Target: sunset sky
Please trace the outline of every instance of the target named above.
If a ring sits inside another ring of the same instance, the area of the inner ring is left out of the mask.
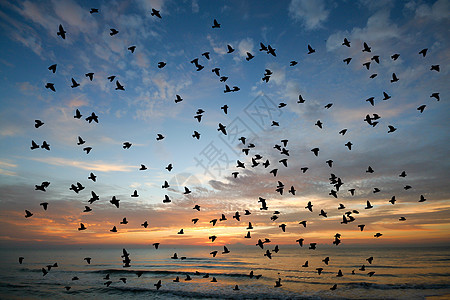
[[[331,245],[336,233],[340,233],[342,244],[449,244],[450,217],[449,160],[449,52],[450,1],[301,1],[171,1],[167,0],[89,1],[0,1],[0,91],[0,244],[6,247],[29,245],[169,244],[196,245],[255,244],[258,239],[268,238],[279,244],[295,244],[297,239]],[[335,199],[331,194],[330,174],[334,174],[344,182]],[[354,222],[341,224],[343,213],[358,209]],[[364,121],[367,114],[381,116],[376,127]],[[260,50],[260,42],[275,49],[276,57]],[[40,148],[31,151],[32,139],[40,146],[46,140],[51,151]],[[274,148],[285,140],[289,156]],[[78,182],[86,188],[77,194],[69,188]],[[45,192],[34,189],[44,181],[51,182]],[[260,210],[259,196],[266,199],[268,210]],[[56,34],[60,23],[66,32],[65,40]],[[278,180],[285,185],[283,196],[276,192]],[[84,120],[93,112],[98,116],[99,123]],[[239,91],[224,93],[225,85],[239,87]],[[220,219],[222,213],[228,218],[212,227],[211,219]],[[92,190],[101,199],[89,205]],[[109,202],[114,196],[121,201],[119,209]],[[199,108],[204,110],[200,123],[194,118]],[[227,127],[227,136],[218,131],[219,122]],[[248,222],[252,222],[251,239],[246,239]],[[213,71],[220,67],[220,76],[229,77],[224,83]],[[191,61],[196,58],[204,68],[199,71]],[[272,72],[267,83],[263,79],[266,68]],[[152,8],[160,11],[161,19],[151,15]],[[313,205],[313,213],[304,208],[309,200]],[[252,167],[252,159],[259,154],[258,166]],[[237,210],[241,215],[241,221],[231,218]],[[371,53],[363,52],[363,42],[371,48]],[[97,176],[96,183],[87,178],[91,172]],[[74,118],[76,108],[83,114],[80,119]],[[92,82],[84,75],[90,72],[95,73]],[[45,124],[35,129],[35,120],[41,120]],[[195,130],[201,134],[199,141],[192,137]],[[327,219],[319,215],[321,208],[328,213]],[[280,212],[276,221],[270,220],[276,210]],[[47,68],[57,63],[56,74]],[[54,82],[55,92],[44,87]],[[79,135],[87,143],[77,146]],[[310,151],[316,147],[320,149],[318,157]],[[72,88],[71,77],[81,85]],[[237,167],[237,160],[244,163],[246,169]],[[32,212],[33,216],[25,219],[25,210]],[[122,148],[125,141],[133,145],[128,149]],[[115,89],[117,80],[125,91]],[[388,134],[390,124],[398,130]],[[344,145],[349,141],[353,144],[351,151]],[[212,28],[214,18],[221,28]],[[350,43],[350,47],[342,45],[345,37]],[[392,97],[383,101],[383,91]],[[278,161],[287,157],[287,167]],[[166,194],[172,203],[162,203]],[[89,146],[93,150],[88,154],[82,149]],[[91,14],[90,8],[98,8],[100,12]],[[109,35],[112,28],[118,30],[117,35]],[[393,206],[389,201],[394,195],[397,201]],[[184,100],[175,104],[176,94]],[[295,195],[288,192],[292,185],[296,190]],[[227,44],[236,50],[228,54]],[[427,47],[426,57],[418,53]],[[416,108],[426,104],[422,114]],[[78,231],[81,222],[88,229]],[[364,232],[359,230],[358,224],[365,224]],[[214,244],[207,237],[217,235]],[[374,206],[365,210],[367,200]],[[48,201],[48,210],[39,205]],[[120,223],[124,217],[130,222],[125,225]],[[316,50],[308,55],[308,45]],[[247,61],[247,51],[255,57]],[[393,72],[399,82],[391,82]],[[262,165],[267,159],[271,164],[266,168]],[[286,224],[286,232],[282,232],[280,224]],[[366,99],[374,97],[373,107]],[[228,114],[220,108],[227,104]],[[439,100],[430,96],[439,92]],[[170,188],[161,188],[166,180]],[[184,187],[192,192],[184,196]],[[135,189],[140,197],[131,197]],[[307,228],[298,223],[307,220]],[[88,205],[93,211],[82,212]],[[300,94],[306,102],[298,103]],[[245,145],[238,139],[246,136]],[[127,49],[135,45],[134,54]],[[276,177],[269,171],[278,169]],[[337,210],[341,202],[346,209]],[[142,163],[149,169],[139,170]],[[113,83],[106,78],[115,75]],[[315,125],[319,119],[323,129]],[[426,202],[418,202],[423,194]],[[348,65],[342,60],[351,57]],[[439,64],[439,71],[430,69]],[[183,227],[184,235],[176,234]],[[365,172],[371,165],[373,173]],[[200,219],[194,226],[192,218]],[[118,233],[110,232],[115,225]]]

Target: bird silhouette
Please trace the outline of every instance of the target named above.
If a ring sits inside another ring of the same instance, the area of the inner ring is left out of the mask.
[[[430,97],[433,98],[434,98],[438,101],[440,101],[440,98],[439,93],[432,93]]]
[[[128,47],[128,49],[131,53],[135,53],[134,52],[136,48],[136,46],[132,46]]]
[[[349,47],[350,47],[350,43],[347,38],[344,38],[344,42],[341,44],[346,46]]]
[[[388,126],[389,130],[388,133],[391,133],[396,131],[398,129],[394,127],[395,126],[389,125]]]
[[[227,45],[227,53],[231,53],[234,52],[235,49],[234,48],[233,49],[231,45]]]
[[[440,66],[438,65],[432,65],[430,69],[430,70],[434,71],[432,70],[439,72],[440,72]]]
[[[116,86],[115,90],[123,90],[124,91],[125,90],[123,85],[120,84],[118,80],[116,80]]]
[[[46,83],[45,88],[52,90],[54,92],[56,92],[56,90],[54,86],[54,83]]]
[[[152,7],[151,16],[159,17],[158,18],[162,19],[161,14],[160,16],[160,11],[153,8]]]
[[[99,13],[99,9],[95,8],[91,8],[90,10],[90,14],[97,13]]]
[[[392,76],[391,83],[397,82],[399,80],[395,73],[392,73]]]
[[[216,130],[218,131],[220,131],[225,135],[227,135],[226,126],[220,123],[219,124],[218,126],[220,127]]]
[[[429,48],[425,48],[423,49],[418,53],[420,54],[424,57],[426,57],[426,56],[428,49]]]
[[[418,107],[417,110],[421,113],[423,113],[424,109],[425,109],[426,105],[422,105]]]
[[[75,88],[79,86],[81,85],[77,82],[76,82],[74,78],[71,78],[72,83],[71,88]]]
[[[200,55],[204,56],[208,61],[210,58],[210,52],[205,52]]]
[[[363,48],[362,52],[371,52],[371,47],[368,46],[366,42],[363,43]]]
[[[308,43],[307,49],[308,47],[308,53],[306,54],[311,54],[315,52],[315,48],[314,50]]]
[[[220,25],[216,19],[214,19],[213,22],[212,28],[220,28]]]
[[[56,72],[57,64],[54,64],[50,66],[49,65],[48,70],[49,70],[53,72],[54,74]]]
[[[113,36],[119,33],[119,31],[113,28],[111,28],[110,31],[110,36]]]
[[[64,30],[62,25],[60,23],[58,30],[57,35],[61,36],[62,39],[65,39],[66,35],[65,36],[66,32],[65,30]]]
[[[161,280],[160,280],[155,284],[154,285],[158,291],[161,287],[163,285],[161,284]]]
[[[352,59],[353,58],[349,57],[344,59],[343,58],[343,62],[344,62],[348,65]]]

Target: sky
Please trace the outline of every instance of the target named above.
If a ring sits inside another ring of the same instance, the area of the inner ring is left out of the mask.
[[[301,1],[172,1],[168,0],[88,1],[0,1],[0,91],[0,244],[6,247],[50,245],[149,245],[155,242],[173,245],[252,245],[259,239],[269,238],[279,244],[296,244],[297,239],[331,246],[336,233],[340,233],[342,244],[385,245],[449,244],[450,219],[448,86],[450,1]],[[329,182],[332,173],[343,182],[335,197],[329,193],[337,188]],[[343,213],[353,211],[355,221],[342,225]],[[50,149],[30,149],[32,142],[50,144]],[[275,48],[275,56],[261,49],[261,44]],[[86,188],[76,193],[70,187],[78,182]],[[51,182],[44,192],[34,188],[43,182]],[[66,30],[65,40],[57,35],[59,24]],[[98,123],[85,121],[92,112],[98,116]],[[212,226],[211,220],[220,218],[223,213],[227,219]],[[380,116],[375,127],[364,120]],[[259,197],[266,199],[268,209],[262,211]],[[113,196],[120,200],[119,209],[109,202]],[[92,190],[100,199],[89,205]],[[220,67],[219,75],[228,77],[224,83],[213,71]],[[87,178],[92,171],[97,176],[96,183]],[[276,191],[280,181],[284,186],[283,195]],[[313,205],[313,213],[304,208],[310,200]],[[200,123],[195,117],[199,109],[203,110]],[[159,10],[161,18],[151,15],[152,9]],[[240,90],[225,93],[226,85]],[[241,214],[240,222],[232,217],[237,210]],[[83,116],[79,119],[73,117],[77,108]],[[40,120],[45,124],[35,129],[35,120]],[[190,62],[197,58],[201,71]],[[226,126],[226,135],[219,130],[219,124]],[[47,68],[57,63],[55,74]],[[94,72],[92,82],[84,74]],[[53,82],[56,91],[44,87]],[[122,147],[126,141],[132,144],[128,150]],[[193,138],[194,130],[201,134],[199,139]],[[212,28],[214,18],[221,28]],[[371,52],[363,51],[365,43],[371,48]],[[25,219],[25,209],[34,215]],[[271,72],[266,83],[263,79],[267,71]],[[316,51],[308,55],[308,44]],[[318,157],[310,151],[319,147]],[[327,217],[319,216],[321,210],[327,211]],[[365,100],[373,96],[374,106]],[[77,146],[79,136],[86,142]],[[125,90],[116,90],[118,81]],[[393,205],[388,201],[394,196],[397,201]],[[99,13],[90,13],[90,8],[97,8]],[[247,230],[248,222],[252,222],[253,230]],[[213,243],[208,237],[213,235],[218,237]],[[394,72],[399,80],[391,83]],[[73,78],[80,86],[71,87]],[[307,220],[306,229],[298,223]],[[427,48],[426,57],[418,53]],[[345,37],[351,46],[342,45]],[[227,44],[235,50],[228,54]],[[384,92],[392,97],[384,101]],[[135,189],[140,197],[131,197]],[[365,208],[368,200],[374,208]],[[87,230],[78,230],[82,222]],[[351,141],[351,151],[344,145]],[[119,224],[126,217],[129,224]],[[184,100],[176,103],[177,94]],[[172,200],[163,204],[166,195]],[[342,60],[352,57],[348,65]],[[248,60],[247,51],[255,57]],[[93,211],[83,212],[88,205]],[[305,101],[298,104],[300,94]],[[288,150],[283,153],[275,145]],[[292,185],[296,194],[288,192]],[[140,225],[148,221],[148,229]],[[251,231],[251,239],[243,238]],[[439,99],[430,96],[439,92]],[[142,163],[148,170],[139,170]],[[362,232],[357,225],[366,225]],[[87,155],[85,147],[93,148]],[[186,186],[192,193],[184,194]],[[41,204],[49,203],[46,211]],[[417,108],[424,105],[422,114]]]

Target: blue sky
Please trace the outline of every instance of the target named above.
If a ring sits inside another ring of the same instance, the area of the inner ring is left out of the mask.
[[[378,205],[361,216],[372,230],[362,237],[352,228],[347,236],[356,241],[373,242],[370,232],[384,230],[388,240],[413,240],[413,230],[436,241],[443,240],[448,229],[448,70],[449,1],[150,1],[132,1],[13,1],[0,4],[1,47],[0,155],[1,201],[3,206],[1,239],[12,242],[41,241],[64,243],[74,235],[77,224],[105,220],[87,235],[93,238],[101,236],[125,215],[136,223],[124,231],[146,233],[138,226],[148,217],[158,220],[164,234],[175,233],[181,226],[191,226],[193,204],[204,206],[204,222],[216,214],[252,209],[259,234],[268,232],[286,242],[298,233],[298,228],[281,237],[276,223],[270,221],[271,212],[259,211],[258,197],[268,198],[270,209],[282,211],[282,222],[294,225],[299,216],[311,218],[318,226],[308,233],[312,238],[325,240],[343,216],[336,208],[340,203],[363,210],[367,199]],[[61,230],[59,234],[22,229],[24,209],[36,212],[31,221]],[[308,215],[304,207],[309,200],[330,211],[331,221]],[[342,178],[344,185],[337,200],[330,196],[330,172]],[[82,212],[91,190],[102,196],[101,201],[89,216]],[[296,196],[286,193],[282,196],[275,192],[278,180],[297,189]],[[251,157],[258,153],[272,164],[266,169],[261,165],[251,168]],[[237,139],[243,135],[256,145],[247,156],[242,153],[244,146]],[[288,139],[289,158],[272,149],[283,139]],[[236,230],[226,236],[226,241],[241,242],[238,224],[227,224]],[[184,243],[202,243],[201,232],[193,229]],[[52,150],[30,150],[31,140],[41,143],[46,139]],[[366,115],[381,115],[378,126],[372,127],[363,121]],[[52,183],[46,193],[35,192],[34,185],[48,180]],[[76,181],[87,186],[79,195],[68,189]],[[259,50],[261,43],[275,47],[276,57]],[[119,212],[108,202],[114,195],[124,204]],[[88,123],[83,119],[94,112],[99,116],[99,123]],[[211,70],[217,67],[228,79],[224,84]],[[240,87],[238,92],[223,93],[226,84]],[[229,131],[226,137],[217,130],[219,122],[226,125]],[[189,62],[195,58],[205,67],[200,72]],[[66,40],[56,35],[60,23],[66,31]],[[166,193],[175,201],[169,206],[161,204]],[[205,111],[200,123],[193,117],[200,108]],[[99,177],[95,184],[86,179],[91,171]],[[268,82],[262,82],[266,68],[273,72]],[[150,15],[152,7],[160,11],[162,20]],[[55,83],[56,93],[44,88],[47,82]],[[48,201],[50,210],[45,213],[38,204]],[[80,120],[72,118],[77,108],[84,115]],[[235,168],[238,159],[246,164],[246,170]],[[372,53],[362,52],[364,41],[372,48]],[[54,74],[46,68],[56,62],[58,71]],[[82,147],[76,145],[78,135],[87,141]],[[394,195],[400,200],[393,206],[387,201]],[[320,147],[320,155],[315,158],[310,149]],[[201,134],[200,141],[191,137],[195,129]],[[170,182],[170,190],[160,189],[165,180]],[[135,188],[139,191],[140,198],[129,198]],[[117,80],[125,87],[125,91],[115,90]],[[122,142],[132,142],[131,149],[122,149]],[[186,197],[182,192],[187,185],[193,192]],[[364,172],[370,164],[375,170],[374,175]],[[420,195],[425,195],[429,201],[417,204]],[[34,129],[35,118],[46,124]],[[120,33],[111,37],[109,28],[116,28]],[[230,107],[227,115],[220,109],[225,103]],[[352,43],[350,48],[342,45],[344,37]],[[399,215],[406,216],[408,222],[399,224]],[[71,77],[81,84],[71,89]],[[99,8],[99,14],[89,14],[91,7]],[[212,28],[214,18],[221,24],[221,28]],[[94,71],[93,82],[83,74]],[[440,65],[440,72],[430,70],[431,65]],[[85,145],[93,148],[88,155],[82,149]],[[174,103],[177,94],[184,98],[181,103]],[[364,100],[374,96],[374,107]],[[354,145],[350,151],[343,145],[349,141]],[[288,158],[288,168],[277,161]],[[356,187],[356,198],[346,191]],[[426,58],[417,53],[428,47]],[[438,91],[440,102],[429,96]],[[314,125],[318,119],[323,123],[323,130]],[[227,45],[231,45],[236,51],[227,54]],[[246,51],[256,56],[247,62]],[[384,91],[393,97],[383,102]],[[157,67],[159,61],[168,63],[163,69]],[[391,84],[393,72],[400,80]],[[425,104],[426,108],[421,114],[416,108]],[[398,129],[388,134],[388,124]],[[397,177],[403,170],[409,175],[405,178]],[[170,173],[165,168],[170,162],[174,167]],[[140,164],[145,164],[149,170],[139,171]],[[241,172],[235,180],[230,175],[235,171]],[[390,56],[396,53],[401,55],[395,62]],[[381,193],[373,194],[373,187],[380,187]],[[344,128],[349,129],[344,136],[337,133]],[[278,168],[277,178],[268,172]],[[106,79],[111,75],[117,76],[113,83]],[[210,52],[210,61],[200,54]],[[379,55],[379,65],[370,58]],[[352,57],[349,66],[341,60]],[[296,103],[300,94],[306,103]],[[280,127],[271,126],[272,121],[279,121]],[[316,53],[307,54],[310,44]],[[333,159],[332,169],[324,162]],[[362,64],[371,61],[369,71]],[[158,132],[166,138],[156,141]],[[310,167],[304,175],[299,168]],[[134,53],[126,49],[136,45]],[[73,240],[79,242],[85,238],[79,236]]]

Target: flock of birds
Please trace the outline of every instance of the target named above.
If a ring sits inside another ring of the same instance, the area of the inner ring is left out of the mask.
[[[272,163],[257,153],[251,159],[251,164],[237,160],[236,169],[254,168],[260,165],[267,169]],[[272,147],[285,157],[277,162],[282,166],[287,167],[289,158],[288,139],[283,139]],[[263,256],[270,259],[280,251],[278,244],[271,250],[267,249],[270,239],[265,237],[263,240],[259,239],[255,245],[263,250]],[[332,188],[328,194],[336,199],[344,184],[341,178],[332,173],[329,178]],[[230,87],[227,83],[228,77],[220,74],[220,68],[216,67],[212,71],[225,86],[224,93],[237,92],[241,89],[237,86]],[[359,211],[352,209],[343,213],[341,224],[348,224],[354,222]],[[238,138],[242,145],[242,152],[248,156],[251,149],[256,148],[255,144],[247,142],[246,136]],[[377,114],[372,115],[367,114],[364,120],[369,125],[374,127],[378,124],[381,117]],[[88,202],[91,206],[85,205],[83,212],[87,213],[94,210],[90,207],[101,198],[92,190],[91,197]],[[32,139],[30,148],[33,150],[41,148],[50,151],[50,144],[44,140],[40,145]],[[276,57],[276,50],[272,46],[260,43],[260,51]],[[77,194],[86,189],[81,182],[75,182],[68,189]],[[372,63],[380,64],[380,55],[374,55],[362,66],[369,70]],[[107,80],[115,83],[115,90],[125,91],[125,87],[117,80],[115,75],[110,75]],[[232,218],[241,223],[241,217],[252,215],[248,209],[241,213],[237,210]],[[130,254],[123,248],[123,267],[131,267]],[[195,66],[196,72],[205,69],[199,58],[195,58],[189,62]],[[51,182],[45,181],[39,185],[35,185],[35,190],[45,192]],[[281,181],[277,181],[275,191],[282,196],[286,187]],[[228,220],[224,213],[220,216],[209,221],[213,227],[219,222]],[[100,118],[93,112],[84,119],[89,123],[93,122],[98,123]],[[263,83],[269,81],[273,72],[266,68],[262,78]],[[53,268],[57,268],[59,264],[55,263],[42,268],[43,277]],[[259,196],[260,210],[268,210],[267,200]],[[252,222],[247,220],[247,232],[243,238],[251,239]],[[341,243],[341,234],[335,233],[332,243],[337,246]],[[109,202],[116,208],[120,208],[120,200],[113,196]],[[201,122],[204,110],[199,108],[194,117],[197,121]],[[219,122],[217,130],[227,136],[227,127]],[[60,24],[57,35],[64,39],[67,33]],[[304,208],[311,213],[315,212],[313,204],[310,200]],[[373,49],[364,41],[362,52],[371,53]],[[113,283],[108,273],[104,278],[104,285],[108,286]],[[56,93],[55,84],[49,82],[44,87]],[[71,78],[71,88],[76,88],[80,86],[76,79]],[[280,212],[276,210],[270,218],[273,222],[278,219]],[[152,9],[151,16],[163,18],[158,10]],[[212,28],[218,30],[222,26],[214,18]],[[77,108],[73,118],[81,120],[83,116]],[[86,141],[78,135],[77,146],[85,145]],[[98,177],[91,172],[87,178],[95,183]],[[247,51],[245,61],[251,61],[255,55]],[[315,50],[308,44],[307,49],[307,55],[315,54]],[[346,37],[341,45],[351,48],[351,43]],[[390,83],[394,84],[400,80],[394,72]],[[299,246],[303,247],[305,239],[301,237],[295,241]],[[174,253],[170,258],[174,260],[187,258]],[[371,106],[375,106],[375,97],[371,97],[366,100]],[[35,128],[39,128],[45,124],[40,120],[35,120]],[[228,113],[229,106],[225,104],[220,108],[224,114]],[[296,187],[291,186],[287,192],[296,196]],[[94,72],[84,74],[90,81],[94,80]],[[383,92],[383,102],[392,98],[387,92]],[[133,144],[127,141],[123,143],[123,149],[129,149]],[[327,212],[322,208],[318,215],[327,219]],[[54,74],[57,70],[57,64],[53,64],[48,69]],[[318,158],[320,149],[316,147],[310,150]],[[85,224],[80,223],[78,231],[89,230]],[[317,247],[317,242],[309,242],[309,249],[313,250]],[[390,124],[387,133],[393,133],[398,129]],[[111,38],[120,32],[112,27],[110,32]],[[440,72],[440,65],[432,65],[430,70]],[[231,252],[227,246],[223,246],[222,256]],[[300,106],[306,101],[300,94],[297,102]],[[370,175],[375,172],[373,167],[369,166],[365,172]],[[277,177],[278,168],[275,167],[268,172]],[[274,287],[282,287],[281,278],[277,278]],[[440,100],[439,92],[433,92],[430,97]],[[318,128],[323,129],[323,122],[318,119],[315,124]],[[227,54],[236,51],[231,45],[227,45]],[[199,131],[193,131],[192,138],[200,139]],[[173,201],[166,194],[162,203],[169,203]],[[420,56],[426,57],[428,48],[418,52]],[[248,277],[259,279],[262,275],[256,275],[251,271]],[[205,52],[200,55],[209,61],[210,52]],[[176,95],[175,104],[184,101],[180,95]],[[365,224],[358,224],[356,229],[361,231],[365,230]],[[364,209],[368,210],[374,207],[368,200]],[[92,151],[92,147],[87,146],[82,149],[88,154]],[[25,210],[25,219],[33,216],[32,212]],[[278,227],[285,233],[287,225],[281,223]],[[351,63],[352,57],[342,59],[346,65]],[[417,107],[418,112],[423,113],[426,104]],[[192,193],[188,187],[184,187],[184,196]],[[355,187],[347,190],[351,196],[355,196]],[[48,202],[39,203],[46,211],[49,206]],[[341,202],[336,210],[345,210],[346,206]],[[298,223],[306,229],[308,221],[303,220]],[[215,250],[209,253],[214,258],[221,251]],[[153,285],[159,290],[162,286],[162,280]],[[165,138],[159,132],[155,140],[160,141]],[[345,145],[351,152],[353,143],[349,141]],[[203,275],[203,278],[210,278],[208,273],[202,274],[196,271],[195,275]],[[127,49],[133,54],[136,50],[136,46],[131,46]],[[158,62],[158,68],[164,68],[167,62]],[[146,228],[150,225],[146,219],[140,226]],[[207,238],[213,243],[218,236],[212,235]],[[324,266],[329,264],[330,256],[323,259]],[[393,206],[397,202],[394,195],[389,201]],[[365,272],[367,267],[363,263],[358,271]],[[395,61],[401,54],[395,53],[390,58]],[[234,179],[239,176],[239,171],[235,171],[231,174]],[[138,191],[134,190],[130,197],[139,197]],[[98,9],[91,8],[90,14],[100,13]],[[169,182],[165,181],[161,189],[169,188]],[[333,160],[327,160],[326,164],[332,169]],[[291,60],[289,66],[294,67],[299,62]],[[317,267],[317,274],[320,275],[325,268]],[[334,103],[329,103],[323,107],[330,110]],[[348,129],[344,128],[338,133],[344,136]],[[126,225],[129,221],[124,217],[120,225]],[[169,173],[174,167],[170,163],[166,168]],[[197,211],[201,210],[201,206],[197,204],[192,208]],[[190,275],[186,273],[185,281],[193,280]],[[148,168],[142,163],[139,170],[144,171]],[[306,173],[309,167],[301,167],[301,172]],[[381,192],[378,187],[373,187],[373,193]],[[279,122],[273,120],[271,126],[279,126]],[[404,170],[398,176],[403,178],[407,176]],[[425,196],[421,195],[418,202],[426,201]],[[90,264],[92,259],[86,256],[85,263]],[[372,265],[374,258],[368,257],[367,262]],[[336,276],[340,277],[345,276],[340,269]],[[380,238],[382,233],[376,232],[373,237]],[[118,233],[117,225],[109,230]],[[309,264],[307,260],[301,268],[308,268]],[[194,217],[192,221],[195,225],[200,218]],[[277,106],[281,109],[288,104],[281,103]],[[19,264],[23,263],[25,257],[19,257]],[[121,277],[119,281],[126,283],[127,278]],[[141,277],[143,271],[137,271],[136,276]],[[370,271],[366,275],[373,276],[376,272]],[[158,250],[160,242],[152,245]],[[378,74],[372,73],[369,78],[375,78]],[[406,184],[403,189],[407,190],[412,187]],[[180,282],[178,275],[172,282]],[[330,289],[335,290],[338,284],[334,284]],[[184,234],[184,230],[180,229],[177,234]],[[211,282],[217,282],[216,277],[212,277]],[[406,217],[401,217],[398,221],[405,221]],[[233,290],[239,290],[239,286],[235,285]],[[79,280],[76,275],[71,280]],[[66,289],[71,290],[69,284]],[[354,269],[351,274],[356,274]]]

